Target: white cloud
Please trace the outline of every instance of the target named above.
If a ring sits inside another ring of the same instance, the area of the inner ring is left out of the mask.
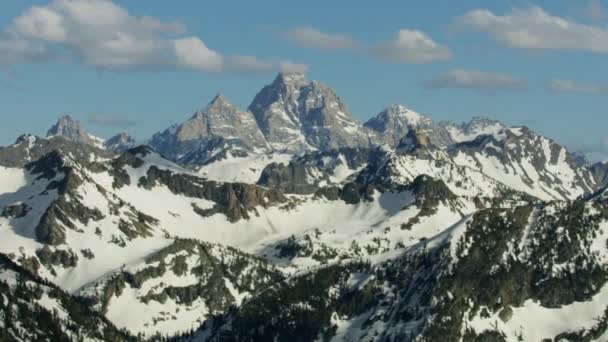
[[[578,93],[596,95],[608,95],[608,84],[604,84],[582,83],[570,80],[552,79],[546,85],[547,89],[552,92],[559,93]]]
[[[372,48],[372,52],[376,55],[386,60],[395,62],[408,63],[423,63],[427,62],[447,60],[451,59],[452,55],[449,49],[434,42],[429,36],[422,32],[415,30],[409,30],[405,29],[399,31],[392,41],[384,43]]]
[[[193,37],[188,37],[174,40],[172,41],[177,59],[176,65],[201,71],[220,71],[223,67],[223,59],[220,54],[208,48],[199,38]]]
[[[31,7],[22,15],[14,19],[14,31],[26,37],[50,41],[51,42],[66,42],[68,35],[67,30],[63,23],[63,17],[58,13],[48,8],[40,7]]]
[[[285,33],[284,36],[287,40],[296,44],[302,47],[323,50],[349,50],[356,49],[359,45],[359,43],[347,34],[337,33],[325,33],[311,27],[299,27],[301,28],[296,28]]]
[[[492,92],[502,90],[518,90],[525,89],[526,85],[525,81],[506,74],[490,73],[476,70],[454,69],[436,75],[429,80],[422,82],[422,86],[433,89],[458,88]]]
[[[502,16],[496,15],[490,11],[481,9],[470,11],[459,19],[459,23],[469,28],[487,33],[498,42],[509,47],[524,49],[584,50],[599,53],[608,53],[608,28],[578,23],[570,19],[554,16],[537,6],[524,9],[514,9],[510,14]]]
[[[249,70],[245,64],[237,70],[229,70],[225,59],[233,58],[209,48],[200,37],[185,35],[186,29],[179,22],[166,22],[147,16],[132,16],[127,10],[108,0],[54,0],[45,6],[31,6],[21,15],[13,19],[12,24],[0,33],[0,64],[8,64],[51,61],[71,62],[98,69],[117,71],[126,71],[146,69],[187,69],[204,72],[235,71],[254,71],[259,69]],[[280,61],[273,64],[275,70],[280,70]]]

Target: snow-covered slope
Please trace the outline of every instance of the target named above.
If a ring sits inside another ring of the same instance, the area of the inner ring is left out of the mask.
[[[608,255],[606,244],[608,217],[604,208],[592,202],[578,202],[569,203],[557,202],[549,205],[525,205],[507,209],[486,209],[466,217],[431,237],[419,240],[388,260],[372,258],[368,261],[345,260],[327,264],[296,275],[272,287],[221,318],[210,322],[185,340],[206,341],[219,338],[238,340],[288,340],[300,337],[309,341],[320,335],[331,341],[414,341],[476,340],[481,341],[603,341],[607,335],[606,323]]]
[[[474,168],[516,190],[528,193],[543,200],[562,199],[574,199],[586,193],[592,192],[597,186],[594,177],[587,169],[578,167],[566,149],[549,139],[536,134],[525,127],[516,127],[501,130],[494,134],[480,136],[474,140],[452,146],[449,153],[456,164]]]
[[[265,167],[271,163],[286,164],[291,160],[292,155],[288,154],[274,153],[258,153],[244,152],[232,150],[225,150],[222,154],[216,154],[214,159],[197,168],[196,172],[202,177],[222,182],[238,182],[254,184],[258,181]]]

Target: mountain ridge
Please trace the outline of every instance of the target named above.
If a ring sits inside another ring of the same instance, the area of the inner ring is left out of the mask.
[[[14,322],[0,319],[0,337],[20,341],[51,338],[98,340],[146,340],[215,341],[222,340],[435,341],[604,340],[608,335],[608,211],[606,207],[606,163],[581,166],[565,147],[524,127],[508,127],[492,119],[474,118],[468,123],[437,122],[400,105],[389,106],[364,125],[352,118],[333,90],[300,74],[281,74],[252,102],[261,104],[252,111],[240,110],[220,94],[184,122],[158,133],[152,145],[137,145],[127,133],[93,145],[82,125],[64,117],[48,137],[21,135],[14,144],[0,148],[0,313]],[[290,122],[297,130],[283,136],[272,129],[262,130],[257,122],[275,122]],[[329,129],[342,119],[359,131]],[[22,315],[45,318],[36,323]]]

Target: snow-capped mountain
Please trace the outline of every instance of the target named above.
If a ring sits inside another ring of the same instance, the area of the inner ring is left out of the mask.
[[[608,338],[608,255],[607,164],[579,165],[565,147],[524,127],[506,127],[498,121],[476,118],[464,124],[437,122],[402,106],[391,106],[363,125],[352,118],[334,91],[299,74],[282,74],[258,94],[247,112],[237,108],[220,95],[186,122],[156,134],[148,145],[134,146],[134,139],[125,133],[107,140],[103,145],[89,143],[85,129],[72,120],[62,118],[47,138],[23,134],[14,144],[0,148],[0,340],[131,341],[174,339],[184,341],[603,341]]]

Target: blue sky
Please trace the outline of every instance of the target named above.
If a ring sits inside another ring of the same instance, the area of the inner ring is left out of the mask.
[[[44,1],[3,0],[0,4],[0,112],[0,144],[9,144],[21,133],[43,134],[59,115],[69,114],[81,121],[92,133],[107,137],[119,131],[128,131],[141,140],[173,123],[182,122],[220,91],[241,108],[246,107],[260,87],[272,81],[277,71],[307,69],[307,77],[334,87],[356,117],[364,121],[391,103],[399,103],[439,120],[464,121],[475,115],[492,117],[514,125],[523,124],[564,144],[608,157],[608,114],[608,11],[601,0],[503,1],[378,1],[373,3],[346,1],[208,1],[122,0],[109,5],[102,0],[66,0]],[[115,45],[117,35],[124,39]]]

